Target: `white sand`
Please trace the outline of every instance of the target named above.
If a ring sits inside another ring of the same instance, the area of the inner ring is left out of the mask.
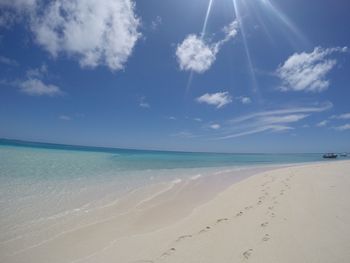
[[[311,263],[350,262],[350,161],[339,161],[298,166],[269,171],[251,177],[235,184],[205,204],[198,207],[189,215],[181,219],[176,218],[176,212],[182,205],[186,206],[186,198],[178,198],[154,207],[148,203],[148,209],[119,218],[76,230],[56,238],[52,241],[18,254],[5,257],[7,262],[113,262],[119,263],[134,262],[194,262],[198,263],[271,262],[304,262]],[[124,229],[123,235],[118,236],[120,224],[125,224],[130,229]],[[146,229],[142,228],[143,223],[153,226]],[[161,222],[158,218],[168,219]]]

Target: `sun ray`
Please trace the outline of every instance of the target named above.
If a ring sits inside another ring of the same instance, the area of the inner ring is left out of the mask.
[[[214,0],[209,0],[209,2],[205,18],[201,34],[201,35],[202,40],[205,35],[208,22],[212,7],[213,1]]]
[[[287,35],[289,39],[290,42],[295,42],[294,38],[295,39],[297,39],[297,42],[293,44],[296,46],[296,47],[302,45],[307,47],[310,46],[310,42],[304,35],[294,24],[285,14],[274,5],[272,4],[270,0],[261,0],[263,7],[267,9],[271,14],[279,20],[284,27],[283,31],[284,33],[287,28],[289,32],[290,33],[294,36],[292,37],[289,36],[291,35]]]
[[[204,37],[206,32],[207,26],[211,11],[213,2],[215,0],[209,0],[208,6],[205,17],[202,29],[200,36],[201,39],[203,40]],[[186,88],[186,95],[189,91],[192,83],[194,73],[195,72],[191,71],[189,76]]]
[[[249,10],[252,10],[253,14],[254,12],[254,16],[257,19],[259,24],[262,28],[265,34],[268,38],[271,43],[273,43],[273,39],[270,32],[261,15],[259,11],[256,10],[256,4],[250,4],[253,2],[249,1],[245,1],[245,4],[249,6]]]
[[[249,71],[250,79],[251,77],[252,87],[253,93],[255,94],[259,102],[261,101],[261,97],[260,92],[256,78],[252,60],[251,55],[247,41],[246,33],[244,23],[243,23],[239,5],[238,6],[237,0],[232,0],[233,2],[235,16],[237,20],[239,23],[245,52],[247,59]]]
[[[193,71],[191,71],[187,82],[186,89],[186,95],[187,95],[190,89],[192,83],[193,77],[193,73],[194,75]]]

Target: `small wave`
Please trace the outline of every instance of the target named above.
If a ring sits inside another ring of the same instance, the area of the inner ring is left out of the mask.
[[[174,180],[170,183],[174,184],[178,184],[182,182],[182,179],[178,178]]]
[[[148,202],[169,191],[176,185],[182,182],[182,179],[178,178],[171,182],[169,186],[159,191],[151,196],[140,201],[136,206],[136,208],[147,202]]]
[[[190,176],[190,180],[194,180],[193,181],[198,179],[202,177],[202,175],[200,174],[196,174],[198,175],[195,175],[191,177]]]

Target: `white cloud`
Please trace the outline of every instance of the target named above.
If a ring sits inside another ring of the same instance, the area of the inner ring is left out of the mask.
[[[192,71],[198,73],[202,73],[208,70],[216,59],[216,56],[220,49],[223,44],[233,38],[237,35],[238,27],[238,23],[235,19],[230,25],[226,26],[223,30],[225,34],[225,38],[217,42],[213,43],[207,42],[201,37],[194,34],[191,34],[186,37],[182,43],[177,46],[176,54],[179,65],[181,70]]]
[[[7,28],[11,26],[14,22],[15,21],[17,16],[10,11],[8,11],[0,10],[2,11],[0,15],[0,28]]]
[[[316,47],[311,53],[295,53],[286,60],[283,65],[279,66],[276,72],[278,77],[282,80],[282,85],[280,86],[280,90],[285,91],[295,91],[318,92],[326,90],[330,84],[330,80],[327,79],[327,74],[333,69],[337,62],[335,59],[328,58],[334,53],[344,52],[348,51],[347,47],[339,48],[341,47],[327,48]]]
[[[35,68],[27,70],[26,75],[29,78],[41,78],[48,74],[48,70],[46,64],[44,64],[38,68]]]
[[[13,16],[20,17],[28,17],[29,27],[33,33],[35,41],[55,57],[62,54],[78,60],[81,66],[94,68],[103,64],[113,71],[124,69],[125,64],[132,53],[135,45],[141,35],[138,30],[140,23],[139,19],[135,13],[135,4],[134,0],[86,0],[82,1],[76,0],[59,0],[46,2],[37,0],[1,0],[0,7]]]
[[[37,3],[37,0],[1,0],[0,3],[0,7],[3,8],[7,8],[17,10],[21,10],[35,7]]]
[[[139,106],[143,108],[150,108],[151,107],[149,103],[147,101],[146,103],[146,98],[145,97],[141,97],[140,100]]]
[[[9,66],[17,66],[19,65],[17,61],[4,56],[0,56],[0,63],[5,64]]]
[[[250,104],[252,102],[251,98],[245,96],[241,96],[237,98],[242,104]]]
[[[47,68],[44,63],[41,67],[37,68],[30,69],[26,71],[26,79],[18,79],[14,81],[8,83],[8,85],[14,86],[18,88],[23,93],[33,96],[51,96],[51,97],[64,94],[58,86],[52,84],[48,84],[43,80],[47,77],[48,73]]]
[[[150,104],[146,102],[140,102],[139,106],[143,108],[150,108]]]
[[[73,119],[69,116],[67,115],[66,115],[61,115],[60,114],[59,119],[65,121],[69,121]]]
[[[38,79],[27,79],[27,80],[20,82],[19,85],[20,91],[29,95],[34,96],[54,96],[63,94],[59,87],[56,86],[51,84],[46,84],[42,81]]]
[[[324,127],[328,125],[329,121],[328,120],[324,120],[320,122],[315,126],[320,127]]]
[[[153,31],[157,30],[162,23],[162,18],[159,16],[157,16],[151,23],[151,28]]]
[[[239,24],[237,20],[233,20],[229,25],[224,27],[223,30],[224,34],[225,32],[225,38],[219,42],[221,42],[221,43],[229,41],[229,40],[235,38],[238,33]]]
[[[350,124],[345,124],[341,126],[334,127],[335,130],[341,131],[350,130]]]
[[[198,122],[202,122],[202,119],[200,118],[194,118],[194,120]]]
[[[177,120],[177,118],[173,116],[169,116],[168,118],[167,116],[167,119],[172,120]]]
[[[31,14],[36,7],[38,1],[36,0],[0,0],[0,27],[6,28],[10,28],[14,23],[16,23],[22,19],[27,13]]]
[[[82,1],[76,0],[58,0],[49,4],[42,16],[36,17],[32,23],[32,29],[36,37],[36,41],[54,56],[63,53],[77,57],[81,65],[88,67],[95,67],[99,65],[105,65],[112,70],[119,70],[124,68],[124,65],[131,54],[136,43],[141,34],[138,31],[139,21],[134,12],[134,2],[130,0],[105,0],[101,1],[89,0]]]
[[[218,47],[214,44],[214,45],[207,44],[199,37],[195,35],[189,35],[177,48],[176,53],[177,59],[181,70],[192,71],[199,73],[202,73],[208,70],[216,59],[216,55],[218,51]]]
[[[219,124],[211,124],[209,127],[212,129],[217,130],[221,128],[221,125]]]
[[[341,119],[343,120],[350,119],[350,113],[345,113],[343,114],[331,116],[331,119]]]
[[[232,102],[232,98],[228,92],[217,92],[219,93],[215,93],[211,94],[207,93],[197,98],[196,101],[200,103],[205,103],[207,104],[216,106],[217,108],[221,108],[226,105]]]

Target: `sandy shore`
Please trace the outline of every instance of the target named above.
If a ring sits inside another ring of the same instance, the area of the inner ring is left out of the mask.
[[[186,205],[186,197],[179,195],[170,201],[154,207],[148,203],[148,208],[130,216],[121,217],[117,220],[107,219],[103,224],[91,225],[57,237],[53,240],[17,254],[6,257],[6,262],[115,262],[119,263],[134,262],[211,262],[225,263],[232,262],[328,262],[350,262],[350,160],[302,165],[272,170],[255,175],[233,185],[208,202],[198,207],[184,218],[176,218],[178,208]],[[119,238],[115,231],[123,223],[129,228]],[[144,224],[153,226],[146,231],[140,227]],[[158,224],[160,218],[168,219]],[[131,220],[132,224],[125,224]]]

